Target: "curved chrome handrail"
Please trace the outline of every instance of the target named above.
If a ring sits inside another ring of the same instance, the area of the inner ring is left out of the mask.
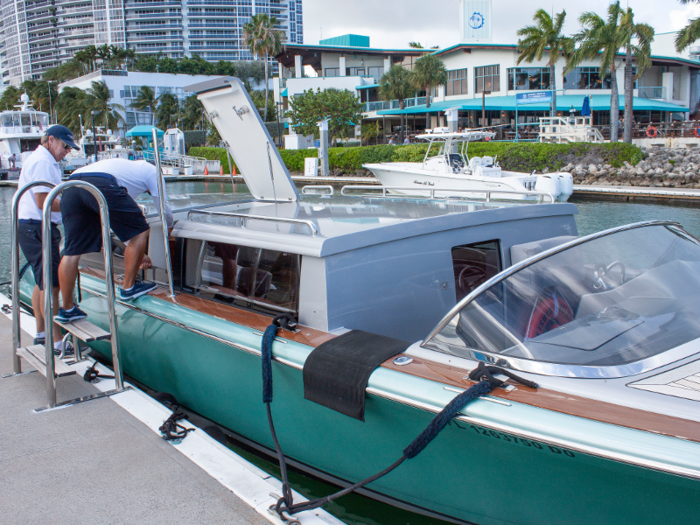
[[[274,222],[282,222],[296,224],[301,224],[308,227],[311,231],[313,236],[317,236],[318,232],[316,225],[312,221],[300,219],[284,218],[272,217],[246,214],[227,212],[221,212],[198,210],[191,210],[188,214],[187,218],[190,219],[193,214],[213,215],[220,216],[227,216],[247,219],[260,220]]]
[[[100,215],[105,266],[105,283],[107,292],[108,308],[111,336],[111,346],[116,389],[120,391],[124,390],[122,369],[120,362],[118,336],[118,324],[114,309],[115,299],[114,281],[112,259],[112,247],[110,231],[109,214],[107,203],[101,191],[92,184],[79,180],[69,180],[56,187],[47,195],[43,209],[43,237],[42,241],[43,263],[43,280],[45,290],[50,290],[54,283],[52,281],[51,226],[50,215],[53,202],[57,196],[68,188],[75,187],[86,190],[97,200]],[[52,293],[44,293],[45,345],[47,374],[46,372],[48,404],[50,409],[56,406],[56,377],[54,373],[53,332],[51,328],[53,317]]]
[[[617,227],[588,235],[551,248],[511,266],[483,283],[465,297],[449,311],[419,346],[424,348],[455,316],[483,292],[498,283],[506,279],[521,270],[549,257],[586,242],[624,231],[651,226],[676,226],[682,229],[681,225],[675,221],[657,220],[651,220]],[[493,354],[480,350],[480,352],[497,358],[504,358],[499,354]]]
[[[17,349],[21,346],[20,337],[21,332],[20,323],[19,272],[19,255],[18,232],[18,208],[20,200],[29,189],[38,186],[44,186],[53,188],[57,185],[48,181],[33,181],[23,186],[17,190],[13,197],[11,208],[11,259],[12,327],[13,357],[13,369],[15,374],[21,373],[21,361],[20,357],[17,353]]]

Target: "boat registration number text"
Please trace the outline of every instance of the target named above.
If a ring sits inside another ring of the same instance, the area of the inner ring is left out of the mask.
[[[488,437],[523,446],[545,451],[552,453],[574,458],[575,454],[571,451],[564,448],[537,442],[533,440],[523,438],[502,432],[471,424],[468,427],[478,434]],[[452,423],[463,429],[468,429],[462,423],[452,420]]]

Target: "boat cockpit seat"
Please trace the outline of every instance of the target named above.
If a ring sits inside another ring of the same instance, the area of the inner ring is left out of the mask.
[[[481,167],[482,165],[482,158],[480,157],[472,157],[469,162],[469,168],[473,170],[477,167]]]
[[[482,159],[482,164],[480,164],[484,167],[493,167],[494,165],[494,161],[493,157],[489,156],[484,156]]]
[[[465,166],[465,162],[461,155],[457,153],[450,153],[449,156],[449,164],[452,169],[455,173],[461,172]]]
[[[514,265],[528,258],[543,252],[544,251],[578,238],[575,236],[559,236],[546,239],[511,246],[510,250],[511,256],[511,264]]]

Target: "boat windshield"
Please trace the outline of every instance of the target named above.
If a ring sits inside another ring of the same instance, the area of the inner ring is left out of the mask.
[[[619,366],[648,358],[700,337],[700,242],[675,225],[654,224],[620,230],[579,243],[523,267],[497,281],[464,305],[424,346],[445,353],[498,363],[502,358],[513,368],[533,370],[532,361],[591,367]],[[537,365],[540,370],[548,368]]]

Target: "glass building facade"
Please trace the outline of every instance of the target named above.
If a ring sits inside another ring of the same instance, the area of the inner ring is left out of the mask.
[[[303,0],[0,0],[0,67],[4,84],[18,85],[25,80],[41,78],[43,72],[70,60],[77,51],[91,45],[100,46],[104,44],[134,49],[139,54],[160,54],[172,58],[196,55],[213,62],[220,61],[254,60],[245,44],[242,33],[243,26],[253,14],[266,13],[277,18],[279,29],[285,32],[287,43],[303,43]]]

